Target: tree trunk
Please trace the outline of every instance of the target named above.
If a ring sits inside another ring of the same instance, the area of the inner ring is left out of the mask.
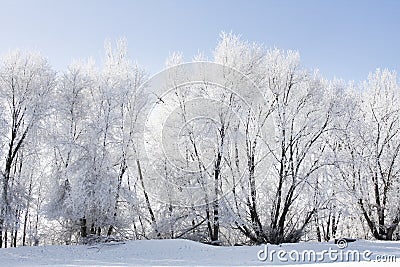
[[[81,227],[81,237],[85,238],[86,236],[87,238],[87,225],[86,218],[84,217],[80,219]]]
[[[145,188],[145,186],[141,168],[139,160],[136,160],[138,171],[139,179],[140,179],[143,190],[146,203],[149,214],[150,214],[151,220],[153,224],[154,229],[157,234],[157,236],[160,236],[160,234],[157,229],[156,221],[154,213],[151,206],[147,192]]]

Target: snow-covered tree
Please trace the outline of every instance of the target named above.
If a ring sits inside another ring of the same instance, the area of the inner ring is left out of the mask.
[[[29,213],[29,199],[32,195],[32,176],[38,175],[27,168],[31,168],[27,162],[38,159],[33,155],[40,144],[41,139],[40,132],[43,126],[42,122],[46,115],[49,107],[49,96],[54,87],[55,73],[50,67],[46,59],[35,53],[26,53],[19,51],[15,51],[4,57],[1,62],[0,73],[0,90],[1,98],[0,102],[1,116],[1,147],[3,155],[1,162],[1,198],[0,203],[1,207],[0,216],[0,247],[7,246],[8,231],[12,230],[12,245],[16,247],[17,232],[21,223],[21,213]]]
[[[340,156],[342,162],[339,166],[347,189],[352,200],[353,205],[357,203],[362,219],[367,225],[374,238],[382,240],[392,240],[395,231],[400,222],[399,203],[399,156],[400,144],[399,103],[399,86],[396,78],[396,74],[387,70],[378,70],[369,76],[368,80],[362,84],[356,99],[358,99],[358,109],[350,126],[343,136],[343,151]]]

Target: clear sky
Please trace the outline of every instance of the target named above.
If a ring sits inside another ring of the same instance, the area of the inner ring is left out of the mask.
[[[0,55],[16,48],[36,50],[47,56],[56,70],[64,70],[72,59],[83,59],[91,57],[98,61],[102,59],[104,40],[127,37],[130,57],[135,59],[151,73],[155,73],[161,70],[169,53],[175,51],[182,51],[188,60],[200,50],[209,56],[216,45],[220,31],[230,31],[242,35],[243,39],[262,43],[266,46],[298,50],[301,55],[303,65],[309,68],[318,68],[324,76],[331,78],[335,77],[358,81],[366,78],[369,72],[378,67],[400,71],[400,0],[284,0],[280,1],[190,0],[143,0],[139,1],[117,0],[34,0],[0,0]]]

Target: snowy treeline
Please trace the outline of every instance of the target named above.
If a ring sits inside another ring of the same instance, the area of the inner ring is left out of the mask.
[[[347,236],[388,240],[396,239],[400,220],[400,111],[399,86],[395,73],[387,70],[375,70],[364,83],[356,84],[339,80],[329,81],[316,72],[302,68],[298,52],[266,48],[262,45],[247,42],[232,34],[222,34],[211,61],[227,69],[235,70],[244,76],[228,75],[230,91],[205,82],[175,86],[173,76],[169,77],[169,95],[154,103],[159,114],[150,118],[150,126],[140,125],[140,118],[149,102],[146,71],[128,58],[125,40],[118,41],[115,48],[108,42],[105,47],[105,62],[100,70],[90,62],[74,62],[64,73],[56,73],[42,56],[36,53],[16,51],[2,58],[0,69],[0,145],[2,150],[0,186],[0,247],[45,244],[68,244],[109,237],[126,239],[185,238],[206,242],[220,242],[224,244],[247,243],[251,244],[293,242],[301,240],[329,240],[334,237]],[[167,60],[166,67],[173,67],[185,62],[181,54],[175,52]],[[243,76],[250,80],[257,92],[243,88]],[[139,136],[146,136],[147,153],[144,153]],[[200,55],[193,58],[194,62],[209,60]]]

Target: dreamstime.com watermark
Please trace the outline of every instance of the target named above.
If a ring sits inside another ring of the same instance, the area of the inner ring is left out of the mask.
[[[341,238],[337,243],[337,248],[333,247],[319,251],[313,250],[313,249],[298,251],[300,250],[295,250],[273,249],[265,244],[264,249],[258,250],[257,256],[260,261],[277,262],[298,262],[307,263],[314,262],[312,263],[325,262],[359,262],[363,261],[376,262],[396,262],[396,257],[393,255],[378,254],[378,255],[373,254],[373,252],[369,250],[347,249],[347,241]]]

